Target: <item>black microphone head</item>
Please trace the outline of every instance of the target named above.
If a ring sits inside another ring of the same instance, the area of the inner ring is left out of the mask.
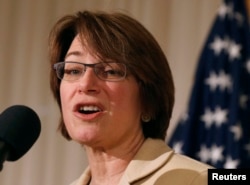
[[[6,160],[10,161],[14,161],[18,159],[24,155],[32,146],[40,135],[41,127],[40,120],[38,116],[31,108],[21,105],[15,105],[5,109],[0,116],[0,140],[4,141],[8,146],[10,151],[9,152]]]

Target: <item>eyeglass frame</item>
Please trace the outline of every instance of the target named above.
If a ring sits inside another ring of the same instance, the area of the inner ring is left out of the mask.
[[[85,74],[87,67],[93,68],[93,70],[95,74],[100,80],[114,82],[121,81],[127,77],[127,68],[126,64],[119,62],[101,62],[92,64],[88,64],[80,62],[72,61],[60,61],[62,62],[58,62],[54,64],[53,63],[53,68],[56,72],[57,78],[61,80],[70,81],[77,81]],[[96,65],[103,64],[103,63],[108,64],[113,63],[121,65],[120,64],[124,67],[124,74],[121,78],[115,79],[107,79],[101,78],[96,70],[98,68],[95,68]],[[65,80],[62,76],[62,79],[59,74],[58,67],[60,65],[64,64],[64,67],[66,63],[80,64],[84,66],[83,71],[82,69],[81,74],[78,79],[74,80]]]

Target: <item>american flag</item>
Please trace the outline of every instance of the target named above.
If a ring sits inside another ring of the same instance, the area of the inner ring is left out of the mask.
[[[215,21],[213,25],[206,41],[198,63],[194,84],[189,102],[187,112],[181,118],[172,136],[169,141],[169,145],[173,147],[176,152],[181,153],[218,168],[250,168],[250,39],[249,24],[244,0],[224,0],[218,10]]]

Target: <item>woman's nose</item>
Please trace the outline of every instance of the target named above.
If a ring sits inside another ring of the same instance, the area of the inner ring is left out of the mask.
[[[99,88],[98,83],[100,80],[96,75],[93,69],[94,68],[86,68],[79,80],[78,83],[79,83],[78,86],[78,92],[85,93],[97,93],[99,92]]]

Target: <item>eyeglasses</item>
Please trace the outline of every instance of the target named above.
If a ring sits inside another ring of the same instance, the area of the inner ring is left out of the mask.
[[[69,81],[75,81],[79,80],[82,75],[86,72],[87,67],[93,68],[94,71],[96,76],[100,79],[106,81],[120,81],[126,77],[126,66],[124,63],[112,62],[103,62],[92,64],[88,64],[77,62],[72,62],[65,61],[65,62],[54,63],[53,67],[56,71],[57,77],[62,80]]]

